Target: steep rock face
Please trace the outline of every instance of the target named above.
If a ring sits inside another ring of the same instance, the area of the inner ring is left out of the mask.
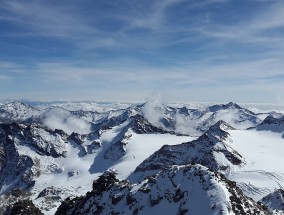
[[[44,188],[42,191],[41,190],[38,194],[34,202],[43,212],[49,211],[54,208],[57,207],[58,203],[62,201],[67,197],[71,195],[73,192],[70,190],[62,188],[63,187],[59,188],[54,186]]]
[[[206,168],[200,165],[188,165],[184,166],[173,166],[158,173],[150,177],[138,184],[131,184],[127,181],[121,181],[117,180],[114,172],[107,172],[94,182],[92,191],[83,196],[72,199],[66,199],[57,210],[56,215],[75,214],[150,214],[189,214],[193,215],[208,214],[248,214],[268,214],[266,209],[245,196],[236,186],[233,182],[229,181],[220,175],[211,172]]]
[[[65,156],[66,152],[66,144],[65,142],[67,141],[66,137],[67,135],[62,132],[63,131],[59,132],[58,131],[54,132],[46,128],[39,126],[37,124],[33,124],[28,126],[22,131],[24,139],[20,134],[17,136],[19,141],[24,141],[25,143],[26,144],[35,148],[38,154],[40,154],[55,157]]]
[[[231,148],[229,144],[224,141],[230,134],[224,130],[230,129],[234,129],[229,125],[222,121],[220,121],[214,125],[206,132],[196,140],[189,142],[177,145],[170,146],[166,145],[164,146],[143,162],[136,168],[135,172],[141,172],[149,170],[159,170],[171,165],[183,165],[192,163],[196,163],[201,164],[215,171],[219,171],[223,172],[230,171],[230,168],[235,165],[240,165],[245,162],[241,155],[233,149]]]
[[[52,131],[39,125],[35,124],[28,125],[28,126],[15,123],[10,124],[0,124],[0,131],[4,136],[8,136],[13,142],[16,146],[27,146],[35,150],[38,154],[56,157],[64,156],[66,151],[65,149],[66,143],[65,145],[67,135],[63,131],[59,130]]]
[[[280,132],[284,132],[284,117],[280,118],[275,118],[271,116],[267,116],[260,125],[258,125],[256,129],[260,131],[267,130],[267,131]]]
[[[40,155],[51,156],[55,158],[62,156],[65,156],[66,151],[65,147],[66,143],[63,141],[61,136],[57,133],[33,124],[29,126],[14,123],[12,124],[0,124],[0,186],[1,192],[6,192],[15,188],[28,189],[32,187],[35,181],[33,176],[38,174],[35,170],[31,170],[33,166],[37,165],[37,161],[24,153],[22,152],[26,147]]]
[[[151,134],[158,133],[160,134],[169,133],[164,130],[160,128],[154,126],[147,121],[143,116],[139,115],[135,115],[135,116],[130,117],[127,124],[122,130],[114,139],[114,140],[111,144],[111,145],[106,151],[104,155],[105,160],[106,159],[117,160],[122,157],[125,153],[125,147],[128,143],[128,141],[131,137],[133,132],[137,134]]]
[[[131,128],[135,133],[140,134],[144,134],[163,133],[167,133],[166,131],[161,128],[156,127],[151,124],[141,115],[135,115],[130,118],[130,122],[128,126],[128,128]]]
[[[4,214],[5,215],[44,215],[33,203],[32,201],[28,200],[24,200],[17,202],[11,206],[7,208]]]
[[[72,145],[80,150],[80,151],[78,155],[81,157],[85,156],[86,155],[95,153],[97,150],[98,149],[102,146],[100,140],[99,141],[100,135],[106,130],[111,128],[103,128],[99,128],[101,129],[92,132],[88,134],[80,134],[73,132],[67,139]]]
[[[14,188],[29,189],[34,184],[34,180],[32,179],[33,173],[31,170],[33,163],[32,159],[29,157],[24,155],[20,155],[16,148],[14,143],[14,139],[12,135],[13,132],[17,132],[21,129],[18,125],[14,124],[15,125],[1,125],[0,130],[0,191],[3,192]]]
[[[272,193],[269,194],[261,199],[259,202],[266,206],[272,214],[284,214],[284,190],[280,189],[279,189],[277,190],[276,190]]]

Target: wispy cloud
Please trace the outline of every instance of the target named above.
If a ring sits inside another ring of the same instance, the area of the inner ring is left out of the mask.
[[[76,39],[79,35],[83,35],[88,34],[94,32],[94,28],[92,28],[84,22],[84,18],[80,15],[74,10],[66,4],[62,7],[57,7],[45,1],[36,1],[32,0],[28,1],[17,1],[14,0],[10,1],[3,1],[0,7],[6,11],[7,15],[2,15],[1,19],[11,21],[15,24],[30,30],[26,33],[29,34],[32,32],[35,34],[39,34],[42,36],[50,36],[57,37],[72,38]]]
[[[95,84],[99,83],[104,85],[110,84],[115,88],[115,84],[120,85],[131,83],[136,85],[136,87],[143,88],[154,84],[162,88],[172,87],[185,88],[190,87],[219,86],[234,86],[236,87],[248,84],[250,85],[265,81],[269,83],[282,76],[283,73],[281,69],[284,65],[281,59],[271,58],[258,59],[253,61],[247,60],[233,63],[229,62],[221,64],[216,64],[213,57],[213,61],[207,61],[185,64],[182,62],[173,62],[171,66],[167,66],[166,68],[152,67],[145,65],[132,63],[130,64],[125,64],[117,62],[112,65],[103,65],[99,66],[93,65],[85,66],[81,66],[77,63],[40,63],[35,66],[37,72],[42,81],[49,83],[54,83],[58,82],[64,84],[69,84],[77,86]]]
[[[0,35],[1,50],[0,59],[0,80],[11,80],[11,89],[16,87],[26,95],[30,93],[46,95],[50,91],[60,91],[64,97],[70,91],[79,98],[83,91],[87,98],[87,90],[96,91],[98,96],[111,98],[144,97],[149,93],[157,89],[173,92],[178,97],[194,96],[198,94],[204,94],[204,99],[209,92],[211,98],[221,97],[234,89],[239,92],[257,89],[262,92],[264,88],[271,94],[282,89],[283,74],[284,40],[283,34],[284,20],[284,3],[280,1],[252,0],[242,3],[238,1],[224,0],[176,0],[130,1],[126,0],[116,1],[85,1],[78,3],[74,1],[13,0],[0,2],[1,26]]]
[[[76,8],[64,1],[55,4],[45,1],[34,1],[36,0],[22,1],[12,0],[10,1],[4,1],[0,6],[1,9],[5,11],[0,19],[10,22],[22,28],[20,31],[14,31],[2,32],[1,36],[12,37],[34,37],[38,36],[45,37],[52,37],[70,42],[78,48],[87,49],[98,49],[112,47],[117,47],[134,50],[135,48],[144,49],[156,47],[164,47],[166,42],[171,42],[171,37],[174,37],[182,32],[186,32],[191,33],[190,26],[179,26],[175,19],[178,18],[178,21],[189,18],[184,16],[176,17],[171,17],[172,13],[170,12],[171,8],[187,2],[184,0],[171,0],[159,1],[161,0],[135,2],[123,1],[119,3],[115,2],[106,2],[102,3],[104,10],[111,11],[114,13],[107,12],[107,15],[97,10],[96,7],[100,7],[100,3],[93,2],[91,6],[94,10],[93,14],[83,15],[84,9],[81,7]],[[192,10],[198,8],[207,7],[213,4],[223,3],[227,0],[212,0],[210,1],[193,1],[188,4],[188,10]],[[111,28],[106,25],[114,26]]]
[[[270,4],[255,11],[251,15],[246,14],[246,18],[241,20],[233,25],[229,24],[213,23],[209,26],[202,26],[196,29],[197,31],[205,36],[213,38],[217,38],[226,42],[228,40],[244,43],[249,43],[253,44],[258,43],[263,46],[270,45],[280,45],[280,42],[283,42],[284,39],[283,34],[279,34],[279,31],[272,32],[278,29],[284,27],[284,3],[279,1],[270,1]]]
[[[12,79],[24,73],[23,66],[21,64],[5,61],[0,61],[0,80],[7,80]]]

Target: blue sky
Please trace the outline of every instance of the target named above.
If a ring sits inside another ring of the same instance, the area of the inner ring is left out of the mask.
[[[0,99],[17,99],[21,98],[39,100],[91,100],[104,101],[108,100],[141,101],[153,94],[162,94],[168,101],[245,102],[284,103],[284,1],[278,0],[122,0],[109,1],[105,0],[46,0],[0,0]]]

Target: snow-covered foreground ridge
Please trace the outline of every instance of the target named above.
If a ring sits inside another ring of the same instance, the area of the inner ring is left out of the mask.
[[[31,214],[31,210],[37,214],[129,214],[284,214],[283,204],[284,170],[283,164],[284,138],[284,115],[275,111],[255,113],[234,103],[206,106],[174,105],[161,105],[145,104],[126,106],[113,105],[103,106],[93,104],[92,108],[74,104],[54,104],[33,106],[18,102],[0,105],[0,214]]]

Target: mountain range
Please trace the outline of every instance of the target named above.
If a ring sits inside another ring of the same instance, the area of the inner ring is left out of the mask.
[[[178,214],[284,214],[283,204],[284,168],[282,164],[284,160],[282,153],[284,149],[284,115],[276,111],[257,113],[233,103],[193,107],[185,105],[155,105],[147,103],[120,107],[116,105],[105,109],[87,110],[79,106],[49,104],[45,105],[30,105],[20,102],[11,102],[0,105],[0,214],[31,214],[27,207],[39,214]]]

